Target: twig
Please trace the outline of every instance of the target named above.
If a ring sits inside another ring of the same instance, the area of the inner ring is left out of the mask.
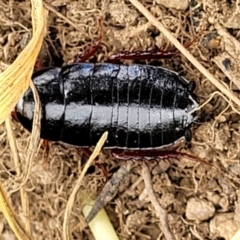
[[[169,227],[168,222],[168,218],[167,211],[161,207],[154,193],[153,187],[152,186],[150,174],[148,166],[143,162],[142,170],[142,174],[144,181],[145,185],[145,189],[146,189],[151,202],[156,211],[156,214],[159,218],[161,224],[161,228],[163,233],[167,240],[175,240],[175,238],[172,233]]]
[[[119,171],[115,172],[111,178],[106,184],[102,190],[95,203],[93,207],[87,217],[86,220],[87,223],[91,222],[91,221],[102,208],[106,206],[106,204],[110,202],[116,195],[118,192],[119,187],[121,183],[124,179],[126,175],[130,172],[133,167],[131,162],[121,166],[118,170]]]

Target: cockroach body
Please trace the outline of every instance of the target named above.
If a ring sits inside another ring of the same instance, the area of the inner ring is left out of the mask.
[[[59,141],[80,147],[86,147],[95,146],[103,132],[109,131],[108,139],[105,145],[105,149],[149,150],[160,149],[173,144],[183,137],[189,142],[191,138],[191,132],[188,127],[197,119],[196,113],[191,113],[198,105],[197,97],[193,93],[195,86],[194,82],[189,82],[177,73],[162,67],[135,64],[129,65],[106,63],[75,63],[61,68],[55,67],[40,70],[34,73],[32,79],[37,89],[40,98],[42,110],[40,136],[44,139],[52,141]],[[34,98],[30,88],[19,101],[16,107],[17,118],[25,128],[31,131],[34,111]]]

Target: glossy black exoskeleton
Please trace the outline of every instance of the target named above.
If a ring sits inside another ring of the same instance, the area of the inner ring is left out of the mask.
[[[164,68],[146,65],[127,65],[107,63],[77,63],[59,68],[55,67],[41,70],[35,73],[32,78],[39,94],[42,108],[41,127],[41,138],[53,141],[61,141],[72,145],[84,147],[95,146],[103,132],[108,131],[110,135],[104,147],[108,148],[137,150],[158,149],[170,145],[181,138],[191,139],[189,126],[196,118],[196,114],[190,112],[199,105],[193,92],[195,84],[186,80],[177,73]],[[25,128],[31,131],[34,109],[34,99],[30,88],[19,101],[16,107],[17,118]]]

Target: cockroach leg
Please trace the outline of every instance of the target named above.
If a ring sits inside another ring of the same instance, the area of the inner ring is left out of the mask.
[[[37,71],[43,69],[44,67],[42,63],[39,59],[37,59],[34,66],[35,71]]]
[[[82,153],[85,157],[90,158],[90,157],[92,153],[92,151],[88,148],[76,148],[79,154],[82,155]]]
[[[128,52],[128,51],[116,53],[112,55],[109,57],[109,61],[111,62],[119,60],[146,60],[161,59],[172,58],[172,57],[181,53],[179,50],[175,50],[171,51],[169,50],[165,50],[162,48],[161,48],[157,51],[144,51]],[[185,44],[184,45],[185,48],[187,48],[191,46],[199,37],[202,34],[203,30],[196,36],[195,36],[193,40]]]
[[[113,157],[119,160],[141,160],[141,159],[146,161],[155,159],[156,160],[167,160],[171,159],[180,160],[180,157],[184,157],[192,161],[200,162],[206,164],[211,165],[211,164],[204,160],[194,155],[186,153],[181,151],[176,148],[172,148],[174,149],[164,150],[149,150],[133,151],[129,151],[121,152],[118,150],[112,150],[112,153]]]
[[[105,164],[99,163],[99,159],[98,156],[95,160],[95,164],[100,170],[101,168],[102,173],[105,178],[105,182],[109,181],[108,180],[108,172],[105,166],[103,165]],[[81,155],[81,153],[84,154],[87,158],[91,158],[90,157],[92,153],[92,151],[88,148],[77,148],[77,150]]]
[[[89,58],[95,54],[101,44],[102,40],[103,33],[102,22],[100,18],[98,21],[98,27],[99,31],[98,29],[99,34],[97,42],[93,44],[90,48],[79,57],[78,56],[75,62],[84,62],[88,60]]]
[[[43,143],[42,143],[44,150],[44,159],[48,159],[50,147],[49,146],[49,141],[44,139],[43,138]]]
[[[138,150],[132,151],[128,151],[118,150],[113,149],[115,150],[112,150],[112,154],[115,159],[128,161],[129,160],[147,160],[162,159],[166,159],[170,158],[174,156],[174,157],[179,156],[177,155],[175,150],[144,150],[136,151]]]
[[[108,178],[109,176],[108,171],[105,165],[101,163],[98,163],[96,160],[95,162],[96,166],[100,169],[101,169],[102,173],[105,178],[104,182],[107,183],[108,182]]]
[[[19,122],[18,119],[16,109],[15,107],[14,110],[12,110],[11,114],[12,118],[18,122]]]

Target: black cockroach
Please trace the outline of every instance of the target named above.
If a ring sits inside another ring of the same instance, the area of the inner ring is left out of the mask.
[[[194,87],[194,82],[189,82],[177,73],[161,67],[142,65],[127,65],[107,63],[76,63],[59,68],[55,67],[41,70],[35,73],[32,78],[39,95],[42,109],[41,126],[41,138],[52,141],[59,141],[81,147],[87,147],[94,146],[105,131],[109,131],[109,136],[104,148],[113,149],[123,149],[143,151],[148,150],[158,150],[169,145],[180,139],[185,137],[188,142],[191,138],[191,133],[188,126],[196,119],[196,114],[190,112],[198,106],[197,99],[193,93]],[[31,131],[34,109],[34,101],[32,91],[29,89],[19,101],[16,107],[17,118],[25,128]]]

